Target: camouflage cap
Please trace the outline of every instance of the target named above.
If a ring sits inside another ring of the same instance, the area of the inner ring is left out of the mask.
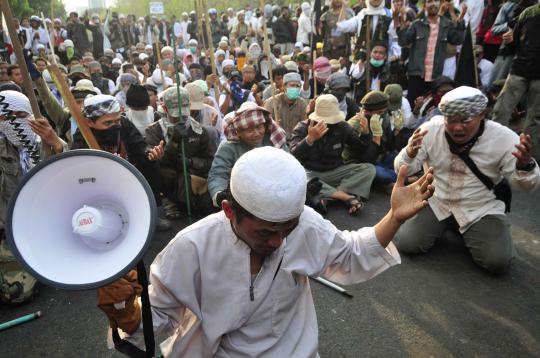
[[[180,111],[178,97],[180,95],[181,99],[182,105],[181,104],[182,115],[188,116],[190,112],[189,95],[186,89],[182,87],[179,88],[180,94],[178,96],[177,87],[173,86],[164,91],[163,96],[163,100],[164,104],[167,109],[170,116],[175,117],[180,117]]]

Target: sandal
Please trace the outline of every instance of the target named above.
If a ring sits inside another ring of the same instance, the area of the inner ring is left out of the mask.
[[[364,204],[357,196],[353,196],[346,201],[346,205],[347,205],[349,211],[349,215],[354,216],[358,215],[364,208]]]
[[[181,213],[177,204],[175,203],[170,202],[170,203],[165,204],[163,208],[165,216],[167,219],[172,220],[178,219],[181,217]]]

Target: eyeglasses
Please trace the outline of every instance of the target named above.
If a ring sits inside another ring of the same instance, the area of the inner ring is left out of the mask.
[[[450,125],[458,125],[456,124],[466,125],[471,123],[477,118],[473,117],[464,117],[454,116],[450,117],[446,116],[444,118],[445,124]]]

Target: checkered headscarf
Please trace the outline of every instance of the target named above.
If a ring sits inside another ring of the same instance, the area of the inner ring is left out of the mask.
[[[244,111],[237,115],[225,116],[224,133],[227,140],[233,142],[238,142],[240,139],[238,135],[238,130],[245,130],[264,123],[270,131],[270,140],[275,147],[280,148],[286,143],[286,132],[272,119],[270,115],[256,108]]]
[[[487,106],[488,100],[486,96],[479,90],[475,88],[464,86],[462,86],[450,91],[443,96],[438,107],[445,116],[453,116],[458,115],[462,117],[474,116],[483,112]]]
[[[120,112],[121,108],[117,100],[113,97],[109,95],[97,95],[88,97],[84,101],[84,106],[83,115],[88,118],[92,119],[96,119],[106,114]]]

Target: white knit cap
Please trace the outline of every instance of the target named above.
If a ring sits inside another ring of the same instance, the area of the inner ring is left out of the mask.
[[[301,164],[291,155],[283,150],[270,146],[264,146],[250,151],[239,158],[233,167],[231,174],[230,187],[231,193],[235,200],[247,211],[258,218],[266,221],[278,223],[288,221],[300,216],[304,209],[307,179],[305,171]]]

